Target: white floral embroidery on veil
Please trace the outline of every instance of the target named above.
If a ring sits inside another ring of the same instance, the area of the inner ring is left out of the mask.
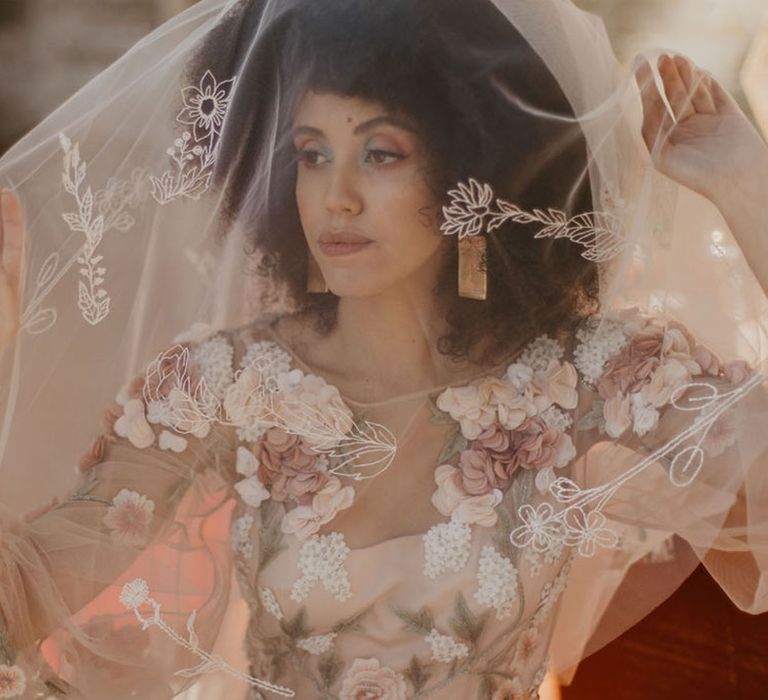
[[[246,674],[234,668],[221,657],[200,649],[198,636],[194,628],[197,610],[193,610],[187,620],[188,639],[186,639],[164,621],[161,616],[161,605],[150,596],[149,586],[144,579],[138,578],[124,584],[120,596],[121,605],[134,612],[144,631],[153,626],[157,627],[179,645],[185,648],[202,660],[197,666],[176,671],[174,675],[191,678],[206,673],[221,671],[249,684],[275,693],[284,697],[295,697],[294,690]],[[151,617],[144,617],[140,611],[142,605],[148,605],[152,610]]]
[[[471,177],[467,183],[458,183],[458,189],[449,190],[450,204],[442,208],[445,220],[440,226],[445,235],[458,234],[459,240],[495,230],[508,221],[525,224],[538,223],[543,225],[534,238],[566,238],[585,247],[581,257],[597,263],[608,261],[620,253],[625,242],[618,217],[606,212],[590,212],[570,217],[562,211],[552,208],[527,212],[516,205],[496,197],[494,209],[494,192],[490,185],[481,183]]]
[[[167,151],[174,163],[175,169],[164,171],[160,177],[151,176],[152,194],[158,203],[166,204],[181,197],[197,199],[209,188],[216,159],[221,128],[228,109],[231,92],[235,83],[235,77],[218,82],[209,69],[205,71],[198,86],[187,86],[182,89],[183,107],[176,117],[176,122],[193,128],[184,130]]]
[[[234,381],[221,392],[212,391],[210,379],[204,374],[198,377],[192,368],[190,349],[178,343],[162,353],[147,367],[143,394],[147,407],[147,420],[202,438],[207,435],[213,423],[236,427],[252,439],[272,427],[278,427],[289,433],[299,435],[316,451],[335,459],[328,469],[329,474],[348,477],[357,480],[373,478],[388,468],[396,454],[397,440],[387,427],[367,420],[355,420],[336,389],[316,375],[306,374],[301,370],[287,368],[274,343],[272,350],[255,356],[234,375]]]

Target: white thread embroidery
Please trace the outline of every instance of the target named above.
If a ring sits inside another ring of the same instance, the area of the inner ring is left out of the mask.
[[[432,579],[447,571],[457,572],[465,566],[470,556],[472,531],[470,525],[456,520],[445,523],[440,523],[430,528],[422,537],[424,545],[424,575]]]
[[[616,548],[620,542],[617,533],[605,527],[606,519],[601,511],[606,504],[624,484],[661,459],[669,460],[669,479],[673,485],[684,488],[694,481],[703,466],[704,452],[702,445],[711,427],[720,415],[766,379],[765,375],[756,373],[735,388],[720,395],[714,385],[707,382],[691,382],[678,387],[672,394],[670,404],[678,410],[699,412],[690,425],[644,459],[614,479],[598,487],[583,489],[571,479],[560,477],[552,483],[549,490],[558,502],[566,506],[556,512],[551,504],[544,503],[534,510],[528,503],[519,509],[519,515],[524,524],[512,531],[510,541],[517,547],[532,545],[535,551],[545,552],[562,543],[578,549],[580,555],[590,557],[597,551],[597,546]],[[677,401],[683,394],[694,387],[704,387],[711,391],[711,395],[692,398],[691,403],[701,403],[700,408],[681,406]],[[685,441],[698,435],[695,444],[684,446]]]
[[[495,200],[495,210],[493,206],[494,193],[490,185],[480,183],[471,177],[467,183],[458,183],[458,189],[449,190],[450,205],[442,208],[445,220],[440,228],[447,235],[458,234],[459,239],[493,231],[508,221],[519,223],[538,223],[543,225],[533,238],[565,238],[584,247],[582,258],[600,263],[611,259],[620,253],[625,243],[625,237],[620,231],[620,220],[609,212],[590,212],[569,218],[563,211],[551,208],[546,211],[537,208],[531,213],[523,211],[518,206],[499,198]]]
[[[492,545],[484,545],[481,551],[477,574],[478,588],[474,593],[475,600],[480,604],[495,607],[496,615],[499,619],[512,615],[512,604],[517,599],[518,576],[517,570],[509,559],[500,555]]]
[[[191,357],[194,363],[199,366],[210,390],[217,399],[222,399],[228,387],[233,383],[234,373],[232,366],[232,361],[234,353],[234,349],[224,336],[217,335],[200,343],[193,347]]]
[[[467,645],[456,640],[450,636],[440,634],[436,627],[432,629],[425,639],[430,645],[432,650],[432,658],[439,662],[450,662],[455,659],[467,657],[469,650]]]
[[[246,559],[251,559],[253,552],[253,544],[250,540],[250,532],[255,520],[252,515],[247,513],[237,518],[233,523],[231,535],[233,552],[241,554]]]
[[[274,617],[279,620],[284,619],[284,615],[274,593],[270,588],[258,586],[258,591],[259,597],[266,610]]]
[[[303,602],[317,581],[339,601],[343,602],[352,595],[349,579],[346,571],[343,567],[344,562],[351,551],[347,545],[342,534],[337,532],[333,532],[325,535],[312,535],[302,546],[299,555],[298,566],[302,574],[300,578],[294,582],[291,593],[291,599],[297,602]]]
[[[145,631],[150,627],[156,626],[180,646],[191,652],[201,660],[200,664],[191,668],[176,671],[174,675],[189,678],[212,672],[222,671],[244,682],[276,693],[284,697],[294,697],[296,691],[246,674],[234,668],[218,655],[214,655],[199,648],[199,640],[194,628],[197,610],[193,610],[187,620],[188,637],[186,640],[161,618],[161,605],[150,596],[149,586],[144,579],[137,578],[125,584],[120,592],[120,601],[122,605],[133,612],[141,625],[141,629]],[[144,604],[152,608],[152,617],[143,617],[139,609]]]
[[[151,176],[152,194],[158,203],[166,204],[180,197],[198,199],[209,188],[213,173],[221,129],[229,104],[231,91],[235,82],[234,78],[218,82],[210,71],[206,70],[198,86],[189,86],[182,89],[183,107],[176,117],[178,123],[192,127],[191,132],[185,129],[167,152],[175,164],[175,171],[165,171],[159,178]]]
[[[318,635],[302,639],[297,642],[297,646],[313,655],[318,655],[329,651],[333,646],[333,640],[338,635],[334,631],[323,635]]]

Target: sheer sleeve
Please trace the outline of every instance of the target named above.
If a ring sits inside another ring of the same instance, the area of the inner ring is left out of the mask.
[[[215,407],[232,376],[232,346],[222,334],[202,343],[180,343],[160,354],[138,377],[123,388],[114,405],[105,410],[104,429],[80,460],[80,476],[69,494],[24,517],[16,517],[6,505],[0,512],[0,660],[6,693],[1,697],[170,698],[188,684],[203,659],[197,651],[211,648],[227,605],[231,566],[228,527],[236,445],[231,429],[213,419]]]
[[[768,611],[768,396],[765,376],[747,357],[720,358],[678,320],[658,317],[633,307],[624,315],[580,328],[573,358],[579,375],[579,400],[573,433],[577,454],[571,479],[558,491],[565,535],[575,542],[591,541],[593,548],[580,547],[575,561],[571,581],[563,603],[554,645],[559,668],[567,667],[610,641],[656,607],[702,562],[732,601],[741,609],[754,614]]]

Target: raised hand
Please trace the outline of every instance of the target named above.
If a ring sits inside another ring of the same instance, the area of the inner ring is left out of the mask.
[[[658,170],[683,185],[714,201],[724,189],[728,189],[752,173],[761,172],[768,160],[768,146],[733,98],[713,77],[682,56],[661,55],[658,60],[659,73],[667,100],[674,114],[672,118],[653,79],[650,65],[643,61],[635,74],[642,95],[643,113],[642,135]]]
[[[21,205],[16,195],[4,189],[0,195],[0,350],[13,340],[20,327],[21,280],[24,261],[24,246],[25,232],[24,219]]]

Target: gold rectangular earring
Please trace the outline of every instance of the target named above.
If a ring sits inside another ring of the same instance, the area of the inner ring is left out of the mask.
[[[319,265],[311,252],[308,252],[307,281],[307,292],[312,293],[324,293],[329,291],[325,280]]]
[[[487,296],[487,238],[482,235],[463,237],[458,243],[458,289],[460,297],[481,300],[485,300]]]

